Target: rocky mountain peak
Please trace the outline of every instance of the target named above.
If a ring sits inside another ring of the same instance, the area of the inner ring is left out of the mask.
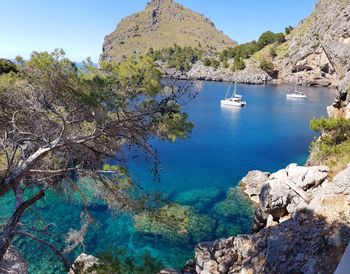
[[[156,8],[162,6],[163,4],[170,3],[174,3],[173,0],[152,0],[147,4],[146,8],[153,7],[151,8]]]
[[[115,31],[105,37],[105,41],[103,47],[103,52],[101,56],[101,60],[107,60],[120,61],[130,56],[144,54],[150,47],[156,50],[170,47],[176,44],[182,47],[200,48],[208,52],[221,51],[229,47],[234,47],[237,43],[232,40],[220,31],[216,29],[214,24],[207,18],[201,14],[192,11],[172,0],[151,0],[147,5],[143,11],[131,15],[121,20]]]

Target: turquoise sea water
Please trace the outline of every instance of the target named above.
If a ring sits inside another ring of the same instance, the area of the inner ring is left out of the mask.
[[[95,255],[112,247],[123,246],[130,252],[137,255],[147,250],[160,259],[168,266],[177,267],[183,265],[186,260],[192,257],[194,244],[198,241],[206,241],[250,231],[251,210],[247,209],[247,201],[233,190],[228,191],[230,187],[234,187],[249,170],[257,169],[267,171],[274,171],[284,167],[292,161],[303,165],[308,155],[309,144],[315,135],[309,128],[309,122],[312,117],[326,116],[326,106],[332,103],[334,92],[329,89],[305,87],[299,88],[308,95],[308,100],[287,100],[285,95],[290,87],[283,85],[278,86],[266,85],[260,86],[238,85],[239,93],[243,95],[249,106],[243,109],[220,107],[220,101],[225,95],[228,83],[203,82],[203,86],[197,98],[184,107],[195,126],[190,138],[173,143],[156,141],[152,142],[160,157],[160,183],[154,182],[153,177],[148,171],[151,167],[145,163],[143,158],[134,159],[129,166],[135,181],[148,190],[161,191],[172,201],[191,206],[201,215],[211,219],[212,226],[204,228],[205,233],[194,233],[191,237],[178,239],[165,239],[159,235],[140,233],[134,227],[129,217],[125,216],[114,217],[103,204],[90,208],[97,222],[85,238],[85,252]],[[54,194],[50,194],[36,206],[48,222],[58,223],[57,233],[66,233],[70,227],[79,228],[79,216],[81,208],[78,204],[71,204],[66,199],[58,198]],[[17,240],[17,245],[29,261],[32,273],[63,273],[57,258],[44,248],[27,239]],[[2,210],[1,215],[6,214]]]

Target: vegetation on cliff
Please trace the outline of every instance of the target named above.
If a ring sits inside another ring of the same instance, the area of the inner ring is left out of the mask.
[[[17,66],[11,61],[7,59],[0,58],[0,75],[5,73],[14,72],[18,72]]]
[[[203,61],[204,65],[214,67],[212,68],[216,69],[220,66],[226,68],[230,67],[232,71],[243,70],[247,67],[244,60],[250,58],[255,54],[269,46],[273,45],[273,47],[269,47],[270,51],[269,58],[273,58],[277,56],[277,47],[285,42],[285,35],[282,33],[274,33],[270,31],[266,31],[259,37],[258,41],[254,41],[238,45],[234,47],[225,49],[222,52],[218,53],[216,57],[208,58],[204,58]],[[261,69],[267,72],[271,72],[274,67],[273,63],[268,58],[262,58],[259,60]],[[229,64],[229,60],[232,60],[230,66]]]
[[[256,52],[257,52],[267,46],[273,44],[277,44],[277,45],[281,44],[285,42],[285,35],[282,33],[274,33],[270,31],[266,31],[268,32],[264,32],[259,38],[258,41],[254,41],[242,44],[237,46],[233,48],[229,48],[221,52],[219,57],[222,62],[235,58],[237,56],[243,59],[246,59],[250,57]]]
[[[350,161],[350,119],[340,118],[321,118],[319,119],[313,119],[310,124],[310,127],[314,130],[321,133],[321,137],[313,142],[311,146],[311,161],[326,165],[330,167],[333,175],[343,170]]]
[[[167,68],[175,68],[182,71],[189,71],[194,63],[202,59],[203,51],[199,49],[195,49],[191,47],[181,47],[176,44],[171,47],[158,50],[153,50],[153,48],[150,48],[148,54],[154,61],[161,61],[166,64]]]

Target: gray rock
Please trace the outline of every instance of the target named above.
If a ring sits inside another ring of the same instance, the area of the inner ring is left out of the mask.
[[[270,175],[270,173],[259,171],[250,171],[241,181],[239,185],[243,192],[247,194],[251,200],[257,204],[259,203],[259,196],[261,192],[261,190],[264,184],[268,179]]]
[[[329,170],[329,168],[325,166],[306,167],[302,166],[297,166],[297,164],[290,164],[286,169],[289,179],[299,187],[305,190],[306,190],[312,187],[316,187],[325,181],[328,176]]]
[[[264,216],[266,221],[257,232],[251,235],[240,235],[226,239],[202,243],[195,248],[196,264],[196,270],[198,274],[259,273],[332,273],[336,268],[346,244],[350,239],[350,220],[344,227],[343,222],[350,219],[350,163],[346,169],[334,177],[333,183],[323,179],[328,172],[327,168],[321,166],[311,167],[299,167],[295,164],[270,175],[263,185],[260,196],[260,204],[254,216]],[[298,183],[303,181],[309,187],[314,186],[307,191],[315,198],[308,204],[287,186],[286,181]],[[275,222],[276,218],[284,214],[279,223]],[[250,173],[251,177],[259,172]],[[342,194],[335,194],[341,190]]]
[[[7,251],[3,259],[0,263],[0,273],[9,274],[27,274],[28,272],[28,267],[27,263],[18,251],[12,246],[10,246]]]
[[[97,271],[90,271],[89,269],[95,266],[101,265],[100,264],[99,260],[95,257],[91,255],[88,255],[84,253],[81,253],[74,262],[72,268],[74,268],[70,270],[68,274],[78,274],[74,272],[73,269],[77,269],[79,270],[79,274],[97,274]]]
[[[277,221],[283,217],[298,211],[308,209],[309,207],[308,203],[311,199],[306,202],[304,200],[304,195],[311,195],[302,190],[307,190],[311,191],[325,182],[330,168],[322,166],[307,167],[290,164],[289,166],[270,175],[267,180],[263,185],[259,197],[259,206],[255,214],[254,230],[256,231],[265,227],[275,225],[275,221]],[[299,188],[299,192],[295,189],[291,189],[292,184]]]

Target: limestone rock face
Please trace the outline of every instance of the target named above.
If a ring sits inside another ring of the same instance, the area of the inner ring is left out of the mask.
[[[201,243],[195,248],[196,260],[196,273],[202,274],[265,273],[333,273],[350,239],[350,165],[330,182],[327,180],[328,168],[324,167],[301,167],[293,164],[269,176],[264,177],[266,174],[255,171],[249,174],[243,179],[253,186],[254,178],[258,178],[257,185],[261,185],[261,179],[265,179],[259,196],[260,202],[256,215],[261,216],[266,216],[266,222],[261,225],[257,232],[251,235],[241,235],[212,242]],[[310,196],[310,202],[306,203],[301,197],[298,188]],[[299,187],[293,189],[288,185],[292,184]],[[246,189],[247,183],[241,185]]]
[[[289,57],[282,61],[283,65],[281,76],[285,81],[293,81],[299,79],[302,84],[309,85],[319,85],[323,86],[332,85],[337,86],[339,79],[344,78],[345,74],[349,71],[350,65],[349,59],[350,55],[350,22],[349,18],[350,10],[350,0],[319,0],[313,13],[307,19],[303,20],[297,28],[292,33],[288,41],[289,47]],[[343,86],[339,88],[343,91]]]
[[[122,19],[115,31],[105,37],[101,59],[106,60],[122,61],[125,57],[144,53],[151,47],[154,49],[160,49],[172,46],[176,44],[183,47],[188,46],[196,48],[201,48],[207,51],[221,51],[226,48],[235,46],[237,44],[217,29],[209,19],[202,15],[194,12],[171,0],[151,0],[144,10]]]
[[[270,175],[270,173],[259,171],[250,171],[241,181],[239,185],[243,192],[247,194],[251,200],[257,204],[259,203],[259,196],[261,192],[263,185],[268,179]]]
[[[325,182],[328,176],[329,168],[324,166],[307,167],[290,164],[286,169],[280,170],[275,173],[271,174],[263,184],[259,197],[259,205],[256,211],[254,229],[257,230],[266,226],[269,216],[270,216],[271,221],[279,222],[282,217],[287,216],[307,207],[306,201],[302,198],[309,195],[306,191],[311,190]],[[294,189],[290,188],[295,185]],[[299,188],[299,193],[295,192],[298,190]],[[301,196],[300,194],[305,194]]]
[[[12,246],[10,246],[5,255],[3,259],[0,263],[0,273],[9,274],[28,274],[28,267],[27,263],[17,250]]]
[[[332,106],[327,107],[327,112],[329,117],[338,118],[343,118],[350,119],[350,104],[349,102],[346,106],[338,108],[332,105]]]

